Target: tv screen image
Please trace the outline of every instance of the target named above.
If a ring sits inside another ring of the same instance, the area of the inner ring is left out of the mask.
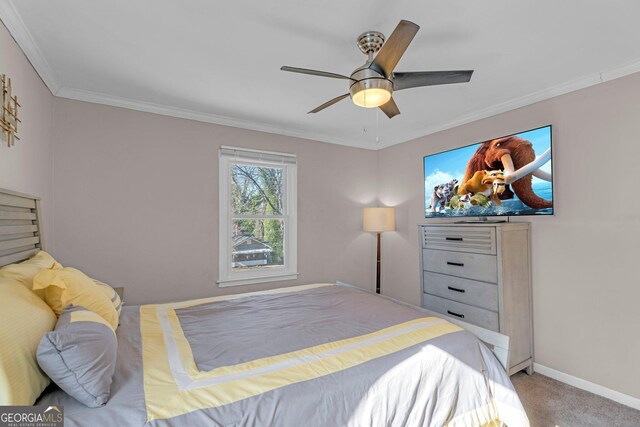
[[[551,151],[552,143],[552,129],[550,125],[435,154],[424,156],[425,218],[539,215],[553,215],[553,192]]]

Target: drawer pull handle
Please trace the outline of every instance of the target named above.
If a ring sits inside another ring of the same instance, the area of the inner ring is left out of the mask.
[[[452,291],[463,293],[465,293],[465,289],[461,289],[449,286],[448,285],[448,289]]]
[[[463,241],[463,238],[461,237],[446,237],[445,239],[448,241]]]
[[[454,316],[461,318],[462,318],[466,317],[462,314],[456,313],[449,310],[447,310],[447,313]]]
[[[462,267],[464,267],[464,263],[453,262],[447,261],[447,265]]]

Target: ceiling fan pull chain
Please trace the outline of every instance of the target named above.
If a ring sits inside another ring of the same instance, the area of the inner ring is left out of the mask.
[[[363,129],[363,133],[368,133],[367,125],[368,119],[368,113],[367,109],[364,109],[363,107],[362,112]]]
[[[380,141],[379,136],[379,111],[380,110],[376,109],[376,143],[378,146]]]

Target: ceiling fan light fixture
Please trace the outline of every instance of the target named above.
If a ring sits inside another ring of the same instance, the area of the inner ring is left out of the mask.
[[[366,108],[373,108],[378,107],[388,102],[391,98],[391,93],[385,89],[375,88],[365,89],[352,95],[352,101],[358,106]]]
[[[378,107],[386,103],[391,99],[392,89],[392,85],[389,80],[382,78],[368,78],[368,79],[358,81],[351,86],[350,91],[353,103],[360,107],[369,108],[373,108]]]

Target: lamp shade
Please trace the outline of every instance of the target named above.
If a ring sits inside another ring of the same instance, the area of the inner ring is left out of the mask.
[[[376,232],[395,231],[395,208],[383,207],[385,208],[364,208],[363,223],[363,231]]]

